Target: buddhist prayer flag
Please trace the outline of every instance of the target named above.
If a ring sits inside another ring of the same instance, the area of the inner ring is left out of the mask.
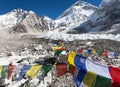
[[[120,54],[118,52],[114,52],[114,56],[116,57]]]
[[[67,64],[56,64],[56,67],[57,77],[63,76],[66,72],[67,74]]]
[[[8,68],[8,81],[10,79],[14,70],[16,66],[17,65],[9,65]]]
[[[92,60],[91,60],[87,58],[86,60],[86,64],[85,64],[88,71],[91,71],[99,75],[104,76],[107,78],[111,78],[109,71],[109,67],[101,64]]]
[[[23,68],[20,73],[18,79],[18,81],[22,80],[25,76],[27,71],[32,67],[29,65],[24,65]]]
[[[95,51],[97,52],[97,54],[101,56],[102,55],[102,51],[100,50]]]
[[[76,53],[73,51],[71,51],[68,55],[68,60],[69,64],[70,64],[74,66],[75,66],[74,61],[74,57],[75,59]]]
[[[12,73],[16,76],[18,76],[23,68],[24,65],[17,65],[15,68],[14,73]]]
[[[75,58],[74,62],[76,67],[83,70],[86,70],[86,65],[85,64],[86,58],[81,55],[77,54],[75,57]]]
[[[113,58],[114,56],[114,52],[109,51],[108,54],[108,58]]]
[[[94,48],[92,51],[93,54],[96,54],[96,50]]]
[[[88,71],[86,75],[85,76],[83,83],[87,86],[90,87],[94,87],[94,85],[96,81],[97,74],[93,72]]]
[[[2,71],[2,66],[0,64],[0,75]]]
[[[27,71],[26,75],[32,78],[35,78],[40,69],[41,69],[42,65],[34,65]]]
[[[108,51],[106,50],[104,51],[103,51],[102,55],[106,57],[108,57]]]
[[[86,53],[91,54],[92,50],[88,49]]]
[[[84,49],[80,48],[76,51],[81,54],[83,51],[83,50]]]
[[[111,87],[112,81],[112,79],[109,71],[109,67],[101,64],[99,63],[84,57],[82,55],[78,55],[78,53],[75,57],[75,60],[74,60],[76,68],[74,74],[75,72],[74,77],[77,87],[80,87],[80,85],[84,85],[83,84],[88,87]],[[116,81],[117,83],[117,80]]]
[[[110,78],[107,78],[103,76],[98,75],[97,74],[95,83],[93,87],[111,87],[112,82]]]
[[[118,83],[119,83],[120,86],[120,68],[116,68],[111,66],[109,67],[111,78],[112,76],[113,82]]]
[[[2,68],[2,72],[1,73],[2,79],[4,79],[8,77],[8,66],[7,65],[3,65]]]
[[[42,66],[40,72],[41,70],[42,74],[46,76],[48,72],[52,69],[53,65],[44,65]]]

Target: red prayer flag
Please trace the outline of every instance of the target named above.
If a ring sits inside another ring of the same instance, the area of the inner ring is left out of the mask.
[[[113,83],[112,82],[112,87],[120,87],[120,68],[118,68],[110,66],[109,68],[111,77],[112,77]]]
[[[8,81],[11,77],[12,73],[16,66],[14,65],[9,65],[8,68]]]
[[[106,57],[108,57],[108,51],[104,50],[106,51],[103,51],[102,55]]]
[[[57,77],[63,76],[66,72],[67,74],[67,64],[56,64]]]
[[[81,48],[77,50],[78,53],[82,53],[83,51],[83,49]]]

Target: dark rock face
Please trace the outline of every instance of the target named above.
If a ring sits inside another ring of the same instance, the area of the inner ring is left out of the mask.
[[[78,33],[76,34],[85,33],[96,33],[94,32],[99,33],[104,33],[119,34],[120,32],[120,30],[118,26],[120,26],[120,5],[119,7],[120,1],[118,0],[110,0],[112,1],[105,3],[106,2],[102,2],[100,6],[93,14],[88,17],[88,20],[83,23],[78,27],[73,29],[75,31],[72,33]]]
[[[49,29],[49,23],[47,23],[44,19],[44,18],[38,16],[34,13],[30,12],[28,12],[28,14],[23,20],[10,30],[10,33],[39,33],[44,31],[48,31]]]
[[[92,14],[88,21],[86,23],[86,30],[89,32],[93,32],[104,31],[108,31],[112,29],[111,27],[112,25],[120,23],[120,5],[119,7],[120,1],[118,0],[114,0],[105,5],[104,2],[102,3],[100,7],[96,12]],[[120,33],[119,31],[118,33]]]

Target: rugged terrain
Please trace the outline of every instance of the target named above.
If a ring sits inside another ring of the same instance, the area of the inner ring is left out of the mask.
[[[54,53],[51,47],[56,45],[59,39],[64,41],[65,43],[65,48],[66,46],[69,51],[77,51],[78,48],[101,50],[116,51],[120,53],[120,27],[119,29],[120,23],[120,11],[119,13],[120,8],[119,3],[120,5],[120,0],[106,0],[108,1],[104,0],[98,8],[86,2],[80,1],[78,1],[60,15],[57,19],[53,20],[47,16],[41,17],[32,11],[27,11],[20,9],[16,9],[3,15],[0,15],[0,59],[1,64],[8,64],[12,61],[15,60],[17,63],[19,60],[19,64],[23,63],[24,64],[33,64],[34,61],[38,60],[42,61],[46,59],[54,56]],[[21,85],[23,87],[23,85],[27,87],[40,87],[41,85],[45,85],[54,87],[66,87],[66,85],[70,87],[74,86],[74,83],[72,78],[71,75],[67,74],[59,79],[55,77],[55,69],[53,68],[48,75],[49,79],[52,73],[52,82],[46,82],[48,80],[45,80],[46,85],[43,80],[40,84],[38,84],[36,80],[35,82],[39,85],[36,86],[34,83],[33,79]],[[106,58],[102,56],[91,54],[93,55],[90,55],[82,54],[86,57],[94,60],[100,63],[107,65],[114,65],[118,66],[110,59]],[[8,86],[11,87],[14,83],[15,85],[17,84],[13,82]],[[31,84],[30,85],[31,82],[34,86],[30,86]],[[2,81],[0,81],[0,86],[2,83]],[[115,59],[119,59],[120,55],[118,58]]]

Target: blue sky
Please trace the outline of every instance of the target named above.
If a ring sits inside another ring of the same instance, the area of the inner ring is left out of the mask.
[[[13,10],[13,9],[17,9],[20,8],[28,11],[31,10],[33,11],[40,16],[42,16],[46,15],[53,19],[57,18],[59,15],[72,5],[77,1],[79,0],[0,0],[0,15],[1,15]],[[101,1],[102,0],[82,0],[88,2],[96,6],[100,6],[99,5]]]

